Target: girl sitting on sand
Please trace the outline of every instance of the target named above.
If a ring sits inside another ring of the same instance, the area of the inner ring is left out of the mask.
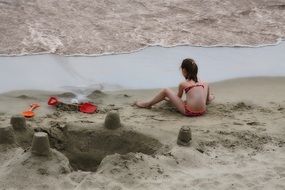
[[[181,67],[182,75],[185,77],[186,81],[180,82],[177,95],[173,90],[167,88],[160,91],[154,98],[149,101],[139,101],[135,102],[135,105],[141,108],[150,108],[154,105],[163,100],[170,101],[178,110],[181,114],[188,116],[199,116],[204,114],[206,110],[206,105],[215,98],[210,94],[208,83],[202,82],[197,78],[198,68],[194,60],[189,58],[182,61]],[[184,91],[186,95],[186,101],[182,101],[182,97]]]

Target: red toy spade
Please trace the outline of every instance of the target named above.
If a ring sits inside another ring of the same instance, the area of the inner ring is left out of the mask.
[[[88,102],[81,104],[79,107],[80,112],[92,114],[90,113],[93,113],[97,111],[97,107],[94,105]]]
[[[58,104],[59,102],[57,98],[55,97],[50,97],[48,101],[48,105],[50,105],[54,106]]]
[[[35,104],[31,104],[29,109],[23,112],[22,113],[23,116],[27,118],[30,118],[34,116],[36,114],[32,111],[35,109],[41,106],[37,105],[39,104],[33,103]]]

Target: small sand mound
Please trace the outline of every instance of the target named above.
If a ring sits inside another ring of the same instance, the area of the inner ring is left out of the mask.
[[[116,154],[106,156],[102,161],[95,175],[89,178],[88,178],[79,185],[79,189],[83,189],[89,185],[96,189],[122,189],[122,187],[128,187],[128,189],[175,189],[173,188],[166,188],[166,186],[161,186],[161,184],[166,184],[177,183],[178,185],[182,182],[180,180],[192,179],[190,175],[184,176],[180,174],[181,178],[178,180],[171,177],[182,168],[191,168],[191,173],[196,174],[195,169],[206,165],[208,161],[204,155],[192,149],[189,151],[185,151],[185,148],[177,147],[170,152],[164,154],[152,155],[148,155],[140,153],[129,153],[124,155]],[[190,189],[188,188],[178,188],[179,189]]]
[[[57,95],[58,97],[63,98],[75,98],[76,96],[74,93],[70,92],[67,92]]]
[[[217,131],[217,133],[225,137],[223,138],[225,139],[221,139],[221,143],[224,147],[229,148],[241,147],[244,148],[251,148],[258,151],[263,149],[264,145],[273,141],[272,137],[271,137],[267,135],[259,135],[255,133],[248,131],[233,131],[229,132],[223,131]],[[229,137],[231,138],[226,138]]]
[[[248,110],[253,109],[253,106],[245,103],[246,102],[239,102],[233,105],[232,106],[232,110]]]
[[[87,96],[88,98],[93,99],[105,97],[106,95],[108,95],[103,92],[99,90],[96,90],[94,91]]]
[[[234,117],[235,114],[235,117],[237,112],[242,114],[247,113],[251,113],[254,111],[261,113],[272,113],[272,111],[270,108],[264,107],[250,103],[240,101],[242,102],[230,103],[222,103],[224,104],[218,103],[213,103],[209,105],[208,106],[207,108],[209,113],[213,114],[214,115],[228,117]]]
[[[5,188],[14,189],[26,189],[34,187],[36,189],[40,189],[44,188],[44,184],[48,184],[48,186],[52,186],[55,180],[59,179],[61,175],[71,172],[68,159],[58,151],[52,149],[52,153],[50,157],[41,157],[33,156],[29,151],[25,152],[21,149],[17,148],[19,149],[11,150],[10,154],[6,153],[6,155],[11,155],[6,160],[0,169],[0,179],[1,189],[7,189]]]
[[[120,181],[128,183],[133,183],[143,178],[146,179],[152,179],[154,180],[160,178],[164,178],[168,176],[164,176],[165,170],[163,166],[164,162],[158,158],[153,157],[140,153],[127,153],[129,154],[122,155],[116,154],[108,156],[102,161],[102,163],[98,169],[98,173],[103,174],[107,174],[111,177],[119,179],[120,177]],[[168,161],[172,159],[166,160]]]
[[[17,98],[25,100],[26,99],[36,99],[36,98],[31,96],[25,95],[20,95],[15,98]]]
[[[220,146],[220,145],[228,149],[234,150],[239,148],[246,149],[250,148],[254,151],[258,152],[263,151],[265,145],[268,144],[275,144],[279,146],[284,146],[285,142],[284,140],[272,137],[268,135],[264,134],[258,134],[248,130],[244,131],[216,131],[216,134],[215,134],[208,138],[212,140],[206,140],[199,142],[199,146],[203,148],[214,148]]]

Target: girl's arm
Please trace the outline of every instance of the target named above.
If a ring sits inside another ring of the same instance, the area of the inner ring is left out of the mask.
[[[212,103],[210,102],[212,101],[216,98],[215,97],[214,95],[210,93],[210,88],[208,85],[207,91],[206,104]]]
[[[207,90],[207,95],[206,100],[206,104],[209,104],[210,100],[209,102],[210,90],[208,85]]]
[[[183,82],[179,84],[177,96],[181,98],[182,98],[184,87],[185,89],[184,85],[185,86]],[[168,101],[170,100],[166,97],[165,100]]]
[[[185,86],[183,82],[179,84],[177,96],[181,98],[182,98],[184,87]]]

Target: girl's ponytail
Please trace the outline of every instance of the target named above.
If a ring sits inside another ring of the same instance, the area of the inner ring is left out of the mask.
[[[192,80],[197,83],[198,81],[197,72],[198,74],[198,69],[197,65],[193,59],[188,58],[183,60],[181,65],[181,69],[185,69],[187,73],[186,77],[184,77],[188,80]]]

